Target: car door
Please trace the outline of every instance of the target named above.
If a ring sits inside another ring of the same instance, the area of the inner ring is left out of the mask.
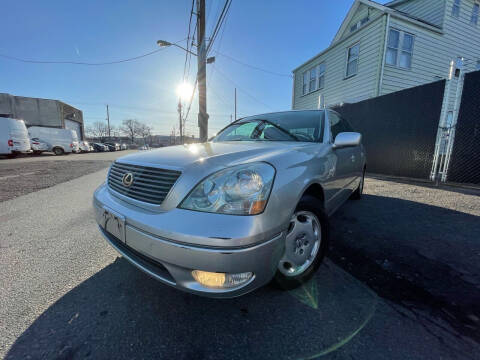
[[[353,158],[355,157],[353,147],[345,147],[343,148],[332,148],[332,152],[335,160],[333,180],[333,187],[335,194],[333,199],[334,203],[334,207],[338,206],[350,195],[350,191],[348,189],[349,184],[354,180],[354,173]],[[345,124],[337,113],[332,111],[328,111],[331,139],[331,144],[333,144],[337,135],[342,132],[346,132],[349,130],[345,126]]]
[[[351,166],[349,178],[346,185],[351,191],[355,190],[358,186],[358,180],[363,173],[363,162],[364,156],[362,148],[362,145],[355,146],[349,147],[350,151],[350,160],[349,165]],[[342,126],[344,132],[355,132],[355,131],[348,121],[339,115]]]

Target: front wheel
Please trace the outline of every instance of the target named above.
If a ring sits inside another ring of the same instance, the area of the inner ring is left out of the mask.
[[[296,288],[309,280],[314,274],[322,262],[327,249],[328,239],[328,219],[318,199],[310,196],[304,196],[300,201],[291,219],[287,232],[285,242],[285,251],[277,266],[277,271],[273,281],[283,289],[287,290]]]
[[[53,149],[54,154],[57,156],[63,155],[64,153],[63,149],[58,147],[57,147]]]

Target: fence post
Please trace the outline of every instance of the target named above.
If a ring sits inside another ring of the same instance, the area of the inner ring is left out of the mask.
[[[448,109],[450,98],[451,86],[455,64],[454,59],[450,63],[448,79],[447,77],[446,81],[443,100],[442,107],[438,128],[435,148],[433,162],[430,177],[431,181],[436,181],[437,179],[439,162],[440,158],[440,152],[444,135],[444,125],[446,124],[448,115]]]
[[[443,166],[441,182],[446,182],[447,180],[448,170],[452,153],[455,135],[456,126],[458,118],[459,112],[459,108],[461,103],[461,99],[463,91],[464,77],[464,71],[463,66],[460,70],[458,79],[453,112],[452,123],[449,130],[450,130],[445,158]]]

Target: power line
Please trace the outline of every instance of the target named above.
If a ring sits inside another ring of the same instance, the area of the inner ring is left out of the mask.
[[[215,27],[209,43],[207,47],[206,53],[208,54],[215,40],[219,30],[223,23],[231,5],[232,1],[233,0],[226,0],[223,8],[216,25]]]
[[[219,51],[221,47],[225,31],[227,26],[227,22],[228,18],[226,18],[223,26],[219,41],[216,47],[216,51]],[[212,64],[212,69],[209,76],[210,82],[211,83],[215,69],[215,63]]]
[[[290,74],[286,74],[274,72],[260,67],[243,62],[237,59],[222,53],[215,49],[215,53],[242,65],[253,69],[267,73],[273,75],[284,77],[292,78],[293,76]]]
[[[184,69],[183,78],[184,83],[185,81],[187,69],[187,63],[190,56],[191,58],[191,54],[189,49],[190,39],[191,27],[193,12],[194,8],[195,0],[192,0],[192,3],[190,13],[188,29],[187,38],[187,51],[185,57]]]
[[[257,102],[261,104],[270,110],[273,110],[272,107],[271,107],[248,92],[240,87],[231,79],[227,76],[221,71],[217,67],[216,69],[219,74],[234,85],[241,91],[246,95]]]
[[[12,56],[4,54],[0,54],[0,58],[1,57],[8,59],[26,63],[47,64],[67,64],[76,65],[95,66],[99,66],[116,64],[128,62],[133,61],[152,55],[161,51],[166,48],[161,48],[138,56],[114,61],[106,62],[88,62],[66,61],[58,61],[40,60],[26,59]],[[185,40],[183,39],[173,44],[178,44]]]
[[[191,97],[190,99],[188,108],[185,116],[183,121],[186,122],[187,118],[188,118],[193,101],[197,85],[198,81],[196,78],[194,85],[194,86]]]

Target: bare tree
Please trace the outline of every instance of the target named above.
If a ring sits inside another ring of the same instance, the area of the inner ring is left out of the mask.
[[[133,119],[127,119],[122,121],[122,125],[120,126],[119,130],[131,139],[131,143],[133,144],[136,135],[139,135],[139,129],[141,125],[137,120]]]
[[[87,125],[86,132],[88,137],[92,138],[96,138],[103,142],[104,140],[108,135],[108,126],[104,122],[98,121],[94,123],[88,126]]]
[[[137,131],[138,129],[138,135],[144,139],[144,144],[146,144],[146,141],[147,137],[151,136],[151,127],[143,123],[139,123],[138,126]]]

